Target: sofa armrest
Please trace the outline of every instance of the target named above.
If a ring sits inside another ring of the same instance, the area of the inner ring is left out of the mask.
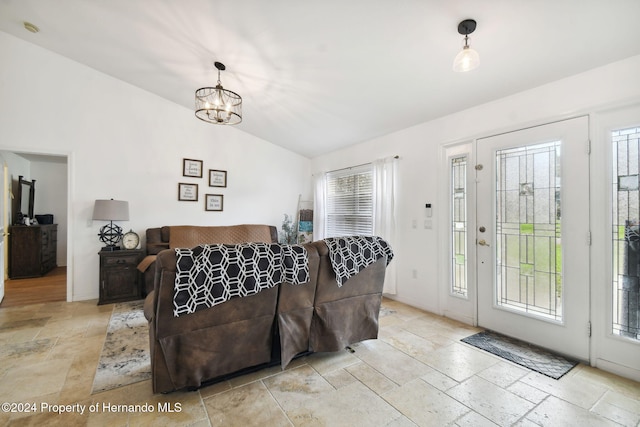
[[[155,305],[155,293],[156,292],[152,291],[145,297],[143,311],[145,317],[148,322],[153,322],[155,317],[154,307]]]
[[[279,287],[278,314],[277,318],[281,352],[280,353],[281,366],[283,370],[297,354],[310,351],[309,334],[312,319],[319,263],[318,252],[312,244],[304,244],[307,251],[309,274],[310,279],[308,283],[294,285],[289,283],[282,283]]]
[[[162,251],[169,248],[168,227],[158,227],[156,228],[148,228],[146,231],[146,249],[147,255],[155,255]]]

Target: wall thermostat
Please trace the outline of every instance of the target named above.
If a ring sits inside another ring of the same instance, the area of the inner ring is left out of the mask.
[[[425,203],[426,213],[427,217],[431,217],[432,215],[432,205],[431,203],[427,203],[426,205]]]

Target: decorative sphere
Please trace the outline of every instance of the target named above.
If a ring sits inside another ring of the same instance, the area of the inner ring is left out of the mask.
[[[110,246],[115,246],[122,238],[122,228],[115,224],[111,223],[105,225],[100,229],[99,236],[100,241]]]

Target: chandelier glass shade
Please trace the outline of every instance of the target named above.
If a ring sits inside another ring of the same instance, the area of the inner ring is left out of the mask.
[[[475,31],[476,25],[476,21],[469,19],[460,22],[458,28],[458,32],[464,35],[464,44],[463,48],[456,56],[453,63],[453,71],[458,72],[464,72],[472,70],[478,67],[480,62],[479,55],[474,49],[470,48],[468,43],[469,39],[468,35]]]
[[[453,66],[453,70],[457,72],[464,72],[472,70],[478,67],[480,62],[478,52],[470,48],[467,43],[467,37],[465,37],[465,45],[462,50],[456,56],[454,60]]]
[[[220,71],[225,70],[225,65],[218,62],[213,63],[218,70],[218,79],[216,87],[204,87],[195,91],[195,113],[198,118],[206,122],[224,125],[234,125],[242,122],[242,100],[241,96],[234,92],[223,88],[220,79]]]

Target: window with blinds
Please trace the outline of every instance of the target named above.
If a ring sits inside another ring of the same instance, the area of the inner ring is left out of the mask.
[[[334,237],[354,235],[373,235],[373,164],[368,164],[343,170],[328,172],[326,176],[326,208],[325,237]]]

